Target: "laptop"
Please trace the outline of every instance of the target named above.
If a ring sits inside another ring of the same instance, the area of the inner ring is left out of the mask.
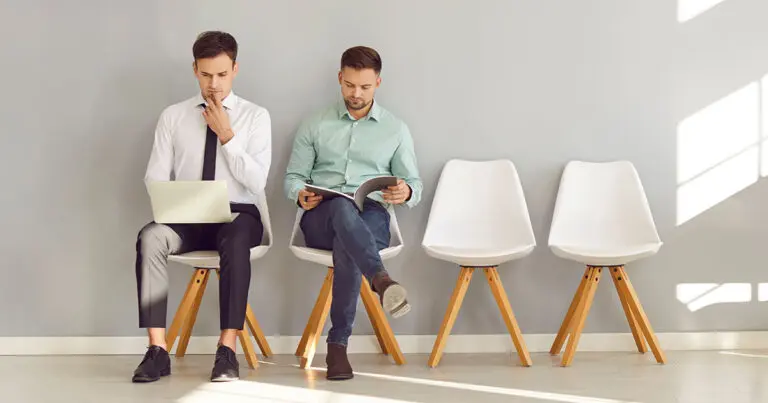
[[[189,224],[222,223],[232,222],[238,214],[231,214],[229,196],[226,181],[153,181],[146,184],[149,195],[155,223],[166,224]]]

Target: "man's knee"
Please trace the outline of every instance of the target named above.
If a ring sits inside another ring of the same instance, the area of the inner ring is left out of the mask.
[[[165,225],[152,222],[144,226],[138,234],[136,246],[137,251],[145,255],[154,254],[168,254],[176,247],[180,240],[177,234],[169,227]]]

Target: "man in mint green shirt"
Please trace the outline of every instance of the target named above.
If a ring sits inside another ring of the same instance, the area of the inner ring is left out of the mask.
[[[374,101],[374,94],[380,84],[381,58],[374,49],[360,46],[348,49],[342,56],[339,78],[343,100],[304,121],[297,132],[285,179],[285,192],[288,198],[305,210],[300,224],[308,247],[333,251],[334,273],[330,316],[332,325],[328,335],[327,378],[333,380],[351,379],[354,375],[345,350],[351,333],[363,274],[380,297],[384,309],[396,318],[410,311],[404,287],[392,280],[384,268],[378,251],[389,246],[390,237],[388,209],[401,204],[413,207],[420,201],[422,190],[412,138],[407,125]],[[361,213],[352,201],[342,197],[323,201],[322,197],[306,190],[307,183],[351,194],[367,179],[381,176],[397,176],[397,185],[369,195]]]

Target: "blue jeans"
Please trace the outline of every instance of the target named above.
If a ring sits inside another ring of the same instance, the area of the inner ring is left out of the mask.
[[[366,200],[362,214],[349,199],[338,197],[320,203],[317,207],[304,213],[300,223],[308,247],[333,251],[334,275],[332,289],[332,300],[330,314],[332,325],[326,342],[346,345],[352,332],[362,275],[370,282],[376,274],[385,271],[379,254],[380,250],[389,246],[390,236],[390,216],[385,207],[370,198]]]

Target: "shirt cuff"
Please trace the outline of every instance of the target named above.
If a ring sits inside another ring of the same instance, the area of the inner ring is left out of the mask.
[[[222,150],[224,150],[227,154],[231,155],[235,155],[244,152],[244,146],[243,142],[245,141],[244,136],[235,133],[235,134],[227,143],[222,145]]]
[[[409,197],[404,203],[407,207],[411,208],[415,206],[418,201],[418,199],[414,193],[414,191],[413,187],[409,184],[406,185],[411,189]]]
[[[298,203],[298,196],[299,192],[305,188],[305,183],[299,181],[295,183],[294,183],[290,191],[289,198],[295,202]]]

